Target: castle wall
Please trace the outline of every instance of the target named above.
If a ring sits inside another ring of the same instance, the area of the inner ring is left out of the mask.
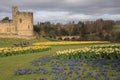
[[[17,27],[18,35],[27,36],[33,36],[33,13],[31,12],[19,12],[17,15]]]
[[[0,37],[4,37],[2,36],[9,37],[17,37],[15,36],[22,37],[26,37],[33,36],[33,13],[31,12],[20,12],[18,11],[18,7],[17,6],[13,6],[12,9],[12,20],[9,20],[9,18],[6,18],[0,21]],[[14,34],[16,35],[11,35]]]
[[[5,22],[1,21],[0,22],[0,34],[16,34],[15,26],[14,25],[12,21],[3,21]]]
[[[12,9],[12,15],[13,23],[15,27],[16,32],[17,30],[17,14],[19,11],[18,12],[18,7],[17,6],[13,6]]]

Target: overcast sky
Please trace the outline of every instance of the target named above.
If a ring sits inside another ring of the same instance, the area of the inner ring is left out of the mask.
[[[63,22],[63,23],[71,21],[78,21],[83,20],[81,21],[88,20],[95,20],[99,18],[108,19],[116,20],[120,20],[120,0],[0,0],[0,19],[1,19],[7,16],[11,18],[12,14],[11,13],[11,8],[13,5],[17,5],[18,6],[20,11],[24,10],[28,11],[32,11],[34,14],[34,23],[47,21],[56,22]]]

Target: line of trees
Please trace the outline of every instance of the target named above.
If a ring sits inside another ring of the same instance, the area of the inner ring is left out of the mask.
[[[108,20],[99,19],[95,21],[89,21],[83,22],[79,21],[78,23],[72,22],[66,24],[56,23],[56,24],[48,22],[40,23],[36,23],[38,24],[34,25],[34,30],[37,34],[38,38],[40,36],[46,37],[55,38],[58,36],[80,36],[80,39],[78,40],[106,40],[114,42],[120,42],[119,40],[120,38],[120,32],[115,32],[114,29],[114,25],[120,25],[120,21],[116,21]]]

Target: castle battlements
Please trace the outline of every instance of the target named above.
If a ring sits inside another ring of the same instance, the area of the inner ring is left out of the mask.
[[[19,36],[33,36],[33,12],[21,12],[19,11],[17,6],[13,6],[12,9],[12,20],[11,20],[7,17],[2,20],[0,20],[0,35],[3,34],[11,34],[9,35],[14,34],[15,34]]]
[[[16,13],[19,15],[30,16],[34,14],[31,12],[20,12]]]
[[[7,23],[13,23],[13,21],[11,20],[2,20],[1,19],[0,24],[4,23],[2,24]]]

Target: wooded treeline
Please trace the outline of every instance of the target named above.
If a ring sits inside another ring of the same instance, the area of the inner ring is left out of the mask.
[[[46,37],[54,38],[54,39],[58,36],[80,36],[80,38],[76,40],[105,40],[115,42],[120,42],[120,25],[120,21],[107,20],[99,19],[95,21],[84,21],[86,22],[79,21],[78,23],[72,22],[66,24],[56,23],[56,24],[48,22],[40,23],[39,22],[35,25],[34,26],[34,30],[37,34],[37,37],[41,36]],[[116,31],[116,29],[119,29],[119,30]],[[117,28],[115,27],[113,26],[117,26]]]

